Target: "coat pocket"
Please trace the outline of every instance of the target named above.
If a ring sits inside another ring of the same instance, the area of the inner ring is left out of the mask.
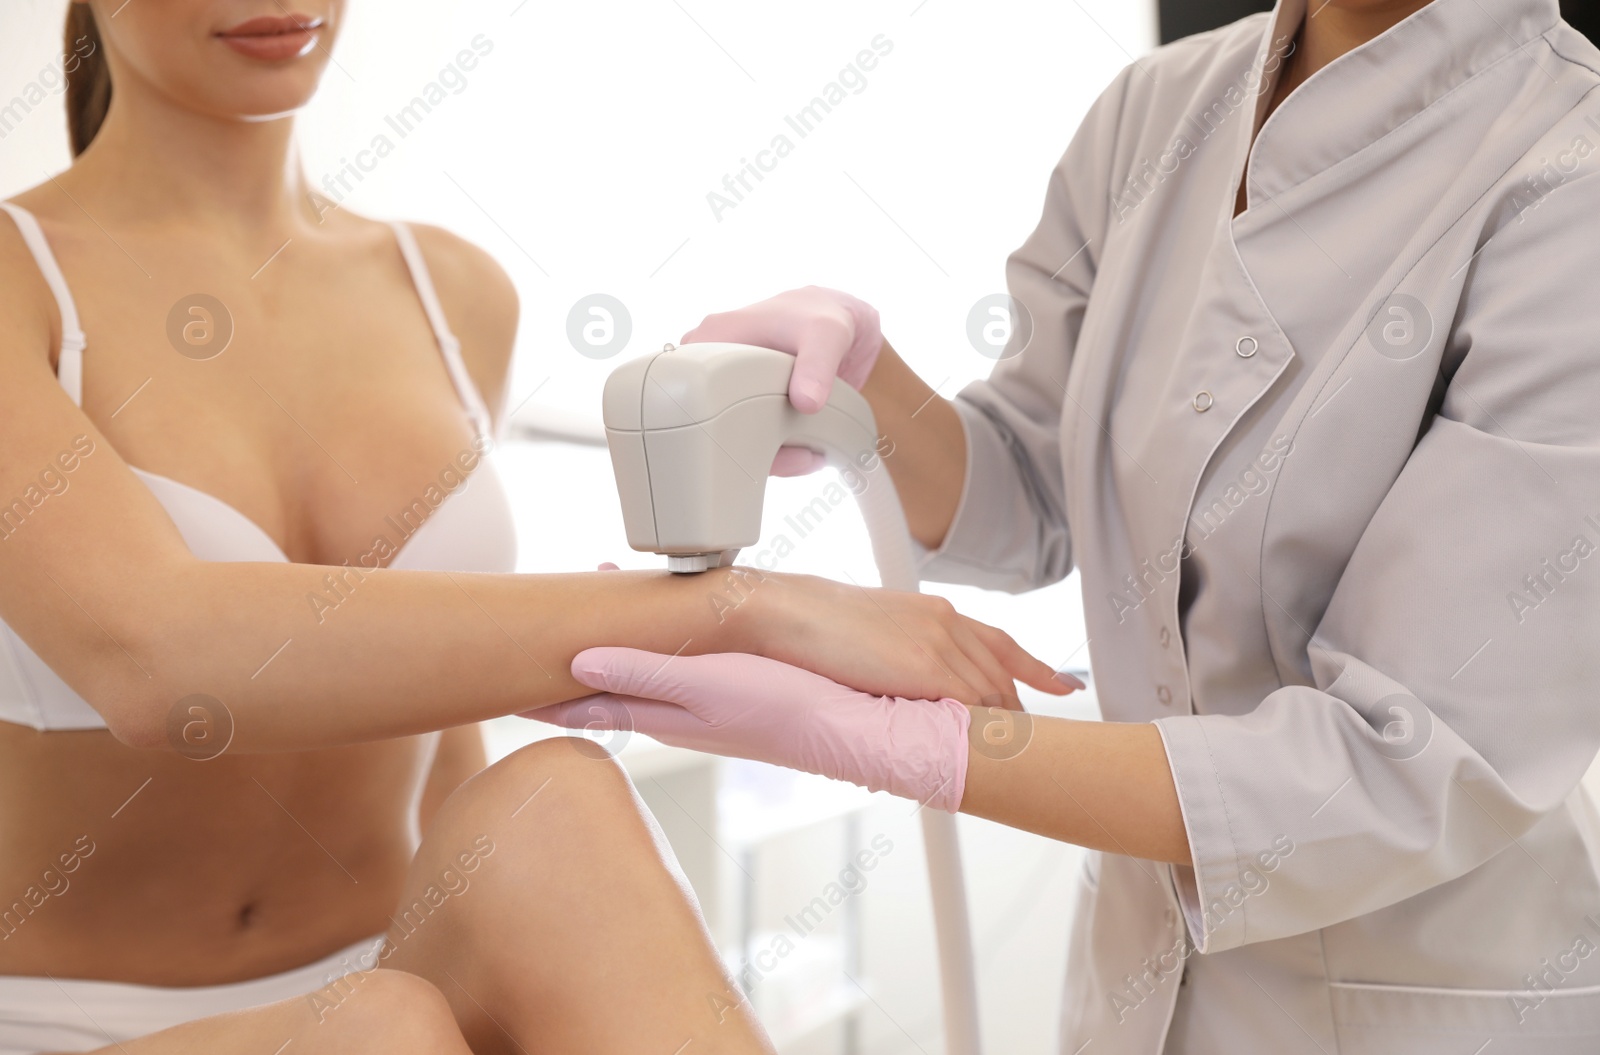
[[[1600,1050],[1600,985],[1545,992],[1514,990],[1474,990],[1330,982],[1331,1004],[1341,1055],[1467,1055],[1480,1050],[1493,1055],[1593,1055]]]

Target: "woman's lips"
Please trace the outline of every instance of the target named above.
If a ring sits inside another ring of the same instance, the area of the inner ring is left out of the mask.
[[[323,19],[296,13],[285,16],[267,16],[250,19],[215,35],[226,44],[241,54],[261,60],[276,61],[298,57],[307,53],[316,45],[317,35],[323,26]]]

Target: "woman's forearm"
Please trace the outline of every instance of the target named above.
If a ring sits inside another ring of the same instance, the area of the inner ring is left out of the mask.
[[[173,746],[170,719],[183,698],[199,693],[219,701],[232,723],[232,751],[296,750],[420,733],[526,710],[589,694],[569,676],[573,655],[599,644],[630,644],[668,654],[732,650],[742,646],[743,614],[726,601],[749,591],[726,569],[695,576],[620,571],[564,575],[500,575],[351,569],[295,564],[220,564],[195,561],[167,570],[142,602],[156,626],[128,631],[104,664],[120,672],[96,702],[120,739],[143,746]]]
[[[972,708],[973,734],[961,812],[1094,849],[1163,862],[1190,865],[1191,855],[1176,788],[1160,734],[1153,724],[1081,721]]]
[[[954,517],[963,490],[966,467],[966,442],[963,424],[952,404],[927,385],[886,342],[862,390],[873,410],[880,431],[893,445],[892,453],[885,459],[904,509],[910,531],[919,542],[930,549],[940,546]]]

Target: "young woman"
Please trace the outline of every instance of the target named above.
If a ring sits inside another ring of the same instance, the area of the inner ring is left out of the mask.
[[[1275,10],[1163,48],[1129,66],[1092,107],[1050,180],[1042,220],[1007,268],[1017,325],[991,378],[943,400],[877,337],[875,314],[851,297],[811,288],[709,319],[683,340],[742,340],[796,352],[791,400],[813,410],[836,375],[861,387],[898,453],[889,466],[933,578],[1026,590],[1080,569],[1103,724],[982,714],[984,736],[907,737],[873,700],[833,695],[823,738],[782,735],[817,727],[819,679],[755,656],[661,657],[608,648],[577,657],[585,683],[626,695],[639,727],[699,746],[880,782],[887,770],[920,798],[1092,848],[1072,938],[1060,1050],[1071,1055],[1583,1055],[1600,1050],[1600,833],[1579,783],[1600,743],[1600,308],[1600,51],[1562,22],[1554,0],[1280,0]],[[924,775],[951,771],[965,782],[942,791]]]
[[[562,741],[526,748],[486,771],[475,722],[585,695],[568,666],[583,647],[618,643],[670,654],[759,651],[869,690],[969,702],[1014,691],[1013,676],[1060,691],[1051,671],[994,629],[958,617],[941,601],[772,574],[726,619],[712,603],[726,574],[513,575],[513,528],[491,456],[518,310],[510,283],[487,255],[441,230],[373,222],[311,199],[293,150],[293,115],[314,93],[341,17],[339,0],[306,0],[294,14],[267,0],[94,0],[71,7],[66,35],[74,165],[7,204],[0,226],[0,921],[0,1053],[111,1049],[130,1055],[225,1050],[320,1052],[767,1051],[770,1046],[726,978],[672,857],[618,769]]]

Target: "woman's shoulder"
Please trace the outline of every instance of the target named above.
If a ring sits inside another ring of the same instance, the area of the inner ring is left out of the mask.
[[[506,271],[493,255],[474,243],[444,228],[429,224],[407,223],[423,253],[447,309],[452,297],[479,310],[488,309],[509,312],[514,322],[519,303],[514,285]]]
[[[505,269],[487,250],[444,228],[430,224],[404,221],[421,251],[447,323],[461,344],[463,360],[491,408],[496,407],[507,378],[517,330],[520,307],[517,291]],[[362,225],[365,234],[381,242],[393,239],[386,224],[347,213],[343,222]]]
[[[27,345],[40,344],[47,348],[57,327],[55,301],[36,258],[24,239],[21,229],[10,216],[0,216],[0,325],[24,340],[0,342],[6,346],[0,351],[9,356],[25,348],[28,355],[37,350]],[[8,199],[8,203],[29,209],[31,192]]]
[[[408,220],[383,221],[343,209],[327,213],[325,219],[339,225],[345,238],[357,241],[377,256],[393,253],[393,235],[390,229],[396,221],[409,229],[417,242],[447,313],[453,299],[463,300],[476,311],[509,312],[514,316],[518,306],[516,291],[507,273],[494,256],[474,243],[442,227]]]

